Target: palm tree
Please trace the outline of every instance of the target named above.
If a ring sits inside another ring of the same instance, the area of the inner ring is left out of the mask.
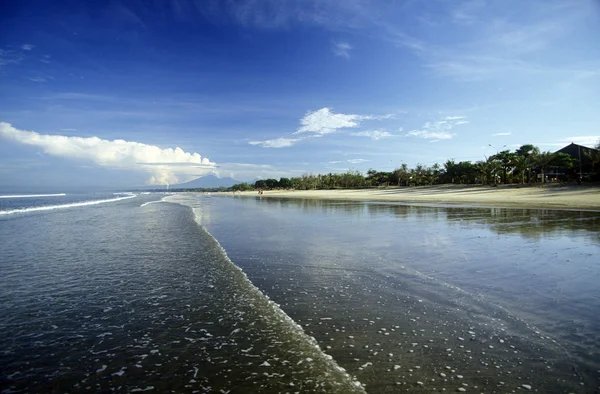
[[[479,161],[475,163],[475,167],[477,170],[480,176],[481,182],[482,184],[487,183],[488,183],[489,177],[489,168],[488,164],[486,159],[486,161]]]
[[[528,183],[531,183],[532,179],[531,174],[531,170],[535,160],[535,157],[540,154],[539,148],[531,144],[526,144],[519,147],[515,152],[517,157],[523,157],[527,159]]]
[[[497,174],[501,171],[502,167],[500,162],[496,160],[492,156],[483,161],[477,162],[475,166],[477,170],[480,174],[482,179],[482,183],[486,183],[491,184],[492,179],[495,185],[497,185]]]
[[[394,174],[397,179],[398,185],[399,186],[403,185],[406,186],[408,185],[409,174],[409,170],[407,165],[404,163],[402,163],[400,168],[394,170]]]
[[[456,165],[455,160],[451,159],[444,163],[444,170],[446,177],[446,182],[450,181],[450,183],[454,183],[455,182],[456,170]]]
[[[548,151],[540,153],[534,157],[534,162],[539,168],[541,172],[542,183],[545,183],[545,177],[546,171],[549,167],[554,165],[558,167],[569,168],[573,166],[574,159],[569,155],[564,153],[554,153]]]
[[[530,160],[528,157],[522,156],[515,156],[513,164],[514,164],[514,168],[521,176],[521,184],[525,184],[525,176],[526,172],[530,167]]]
[[[494,186],[497,186],[498,177],[500,172],[503,168],[502,164],[501,162],[490,157],[487,161],[488,161],[488,167],[491,177],[492,177],[494,182]]]
[[[508,150],[505,150],[498,153],[492,157],[500,162],[502,167],[503,183],[507,185],[507,174],[512,167],[513,167],[513,163],[515,155]]]
[[[547,152],[540,152],[539,154],[534,157],[534,161],[537,167],[539,167],[541,174],[542,183],[545,183],[545,176],[547,168],[549,167],[553,160],[553,153],[549,151],[545,151]]]

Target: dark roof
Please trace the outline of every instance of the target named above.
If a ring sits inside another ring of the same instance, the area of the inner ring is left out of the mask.
[[[581,166],[586,169],[588,167],[592,167],[592,163],[586,152],[598,151],[596,149],[572,143],[554,152],[557,153],[565,153],[569,155],[577,161],[578,164],[581,160]]]
[[[585,153],[583,152],[592,151],[596,151],[596,149],[580,145],[573,143],[570,144],[558,150],[556,153],[563,152],[561,153],[566,153],[574,157],[578,157],[581,152],[582,157]]]

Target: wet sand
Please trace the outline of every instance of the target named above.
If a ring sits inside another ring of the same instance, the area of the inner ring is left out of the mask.
[[[445,203],[455,205],[507,207],[544,208],[583,210],[600,210],[600,186],[565,186],[557,184],[541,186],[511,185],[494,187],[490,186],[441,185],[417,187],[399,187],[360,189],[312,190],[277,190],[265,191],[261,197],[296,198],[308,198],[338,200],[371,201],[389,201],[419,203]],[[258,192],[244,192],[243,195],[255,196]]]

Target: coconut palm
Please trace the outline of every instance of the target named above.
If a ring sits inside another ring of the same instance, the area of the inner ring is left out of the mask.
[[[515,152],[517,157],[523,157],[526,159],[527,165],[528,179],[528,183],[532,182],[531,171],[535,161],[534,158],[541,153],[540,152],[539,148],[531,144],[526,144],[519,147]]]
[[[525,175],[527,171],[531,166],[531,161],[529,157],[521,156],[516,155],[513,162],[514,168],[517,173],[520,174],[521,178],[521,184],[525,184]]]
[[[509,171],[513,166],[513,162],[516,154],[510,152],[510,150],[506,150],[499,152],[491,157],[493,158],[501,163],[502,171],[502,175],[503,183],[506,184],[507,182],[507,175]]]
[[[534,157],[534,161],[537,166],[541,172],[542,183],[545,183],[545,176],[547,169],[551,166],[566,168],[572,168],[574,160],[570,155],[563,153],[554,153],[547,151],[546,152],[542,152],[535,156]]]

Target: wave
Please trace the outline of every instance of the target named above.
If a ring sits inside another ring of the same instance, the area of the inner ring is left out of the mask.
[[[165,200],[168,196],[166,196],[161,199],[162,200],[152,201],[146,202],[140,205],[140,207],[144,207],[150,204],[166,202],[169,202]],[[142,194],[144,194],[143,192]]]
[[[234,276],[242,279],[243,286],[244,290],[251,294],[255,294],[258,298],[263,300],[268,306],[268,311],[265,309],[265,315],[272,313],[276,316],[278,321],[285,322],[286,328],[285,335],[294,337],[306,346],[305,351],[317,360],[322,368],[326,368],[322,372],[329,378],[335,381],[334,386],[338,388],[331,392],[358,393],[366,393],[362,384],[354,378],[329,355],[321,348],[315,338],[307,334],[302,327],[283,310],[280,305],[271,300],[269,296],[264,293],[257,287],[253,284],[244,271],[231,260],[226,251],[219,242],[200,222],[200,207],[189,200],[178,196],[166,196],[160,201],[181,205],[192,209],[196,223],[201,229],[212,241],[219,250],[223,259],[227,262],[228,268],[233,269]],[[306,360],[312,362],[313,358],[306,358]]]
[[[40,206],[34,207],[16,209],[10,210],[0,211],[0,215],[6,215],[13,214],[34,212],[39,211],[62,209],[85,206],[94,205],[118,201],[137,197],[137,195],[129,195],[127,196],[119,197],[110,199],[98,200],[85,201],[81,202],[57,205]]]
[[[0,198],[27,198],[46,197],[51,197],[66,196],[66,194],[64,193],[58,193],[56,194],[40,194],[20,195],[0,195]]]
[[[160,203],[164,201],[160,200],[158,201],[154,201],[146,202],[140,205],[140,207],[144,207],[148,205],[156,203]]]

